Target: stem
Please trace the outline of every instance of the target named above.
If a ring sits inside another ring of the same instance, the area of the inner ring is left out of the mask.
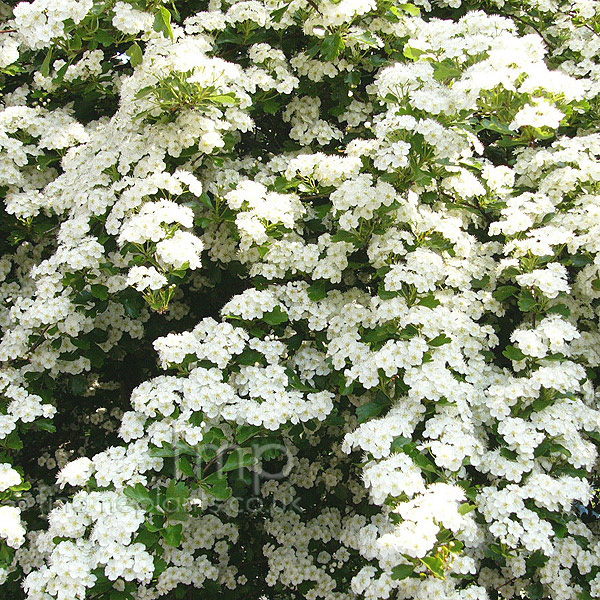
[[[526,20],[520,17],[515,14],[511,14],[510,16],[520,22],[534,30],[537,34],[541,37],[548,47],[554,49],[553,45],[549,42],[537,26]]]
[[[320,15],[322,15],[321,11],[319,9],[318,5],[312,0],[307,0],[307,1],[314,10]]]
[[[241,446],[235,445],[231,446],[227,446],[224,450],[217,454],[214,458],[210,460],[204,468],[203,470],[203,474],[207,472],[210,466],[211,466],[228,451],[236,449],[240,447]]]
[[[29,350],[27,354],[30,354],[34,352],[45,340],[44,336],[45,334],[50,328],[52,324],[48,324],[43,330],[40,334],[39,338],[38,339]]]

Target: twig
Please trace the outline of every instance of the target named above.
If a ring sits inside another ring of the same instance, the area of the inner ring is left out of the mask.
[[[520,22],[534,30],[537,34],[541,37],[548,47],[554,49],[554,47],[544,35],[537,26],[530,22],[520,17],[515,14],[511,14],[510,16]]]
[[[48,330],[49,330],[52,324],[48,324],[40,334],[38,339],[28,351],[27,354],[30,354],[34,352],[46,339],[44,336]]]
[[[210,466],[212,466],[216,461],[222,457],[228,452],[232,450],[236,450],[243,447],[239,444],[233,444],[227,446],[207,463],[205,467],[202,470],[203,474],[207,472]],[[257,436],[262,432],[258,431],[247,438],[244,443],[253,438]]]
[[[314,9],[319,15],[322,15],[321,11],[319,10],[318,5],[313,1],[315,0],[307,0],[307,1]]]
[[[594,28],[590,26],[587,22],[584,21],[579,24],[586,28],[590,30],[594,35],[599,36],[600,34]],[[577,19],[578,15],[573,13],[574,12],[570,12],[566,13],[573,19]]]
[[[214,458],[209,461],[203,469],[203,474],[207,472],[210,466],[211,466],[219,459],[224,456],[224,454],[231,450],[234,450],[240,447],[239,445],[230,445],[232,446],[228,446],[218,453]]]

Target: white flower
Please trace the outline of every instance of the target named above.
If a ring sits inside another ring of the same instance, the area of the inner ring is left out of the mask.
[[[548,127],[554,129],[558,128],[559,124],[565,115],[551,103],[544,99],[539,99],[533,104],[527,104],[515,115],[514,119],[509,126],[512,129],[517,129],[521,127],[528,126],[539,128]]]
[[[518,275],[515,278],[519,284],[524,287],[535,286],[548,298],[556,298],[560,292],[570,292],[570,287],[567,280],[567,272],[566,268],[562,263],[550,263],[543,269],[536,269],[529,273]]]
[[[21,512],[19,508],[8,506],[0,506],[0,538],[4,538],[9,547],[18,548],[25,542],[25,529],[22,524],[20,516]]]
[[[154,19],[153,14],[138,10],[132,7],[130,3],[118,1],[113,7],[114,15],[112,23],[117,29],[126,34],[134,35],[141,31],[151,30]]]
[[[127,277],[127,285],[133,286],[137,291],[143,291],[148,288],[155,290],[162,288],[168,284],[167,278],[153,267],[139,266],[134,266],[129,271]]]
[[[67,484],[74,486],[80,486],[85,485],[93,473],[94,469],[92,461],[86,457],[82,457],[70,462],[66,466],[62,468],[57,477],[57,481],[62,489]]]
[[[178,270],[187,264],[190,269],[195,269],[201,266],[201,253],[203,249],[203,242],[197,237],[191,233],[179,230],[174,233],[172,237],[165,239],[158,243],[156,247],[156,253],[159,261],[165,265],[174,267]]]
[[[0,463],[0,492],[4,491],[8,489],[13,486],[20,484],[22,480],[20,475],[10,464],[6,463]]]

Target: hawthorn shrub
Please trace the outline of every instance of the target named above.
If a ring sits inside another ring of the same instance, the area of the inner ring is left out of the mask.
[[[36,0],[0,4],[0,147],[0,253],[0,593],[4,598],[39,600],[194,598],[493,600],[504,598],[583,600],[600,597],[600,538],[593,508],[600,426],[595,383],[600,363],[599,307],[600,303],[600,5],[592,0],[416,0],[413,4],[388,0]]]

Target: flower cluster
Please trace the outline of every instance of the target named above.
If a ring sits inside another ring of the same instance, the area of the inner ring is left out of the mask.
[[[600,418],[596,388],[600,363],[600,131],[600,8],[589,0],[497,0],[478,10],[459,0],[404,3],[387,0],[211,0],[200,7],[188,1],[36,0],[0,6],[0,338],[0,588],[5,597],[48,600],[264,597],[319,599],[584,600],[600,597],[600,544],[596,495]]]

